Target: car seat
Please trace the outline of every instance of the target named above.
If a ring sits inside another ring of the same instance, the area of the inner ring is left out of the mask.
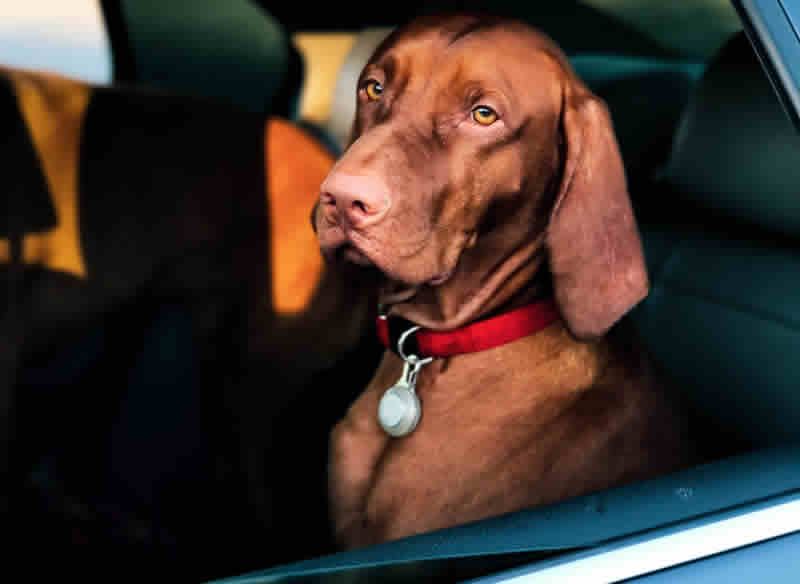
[[[739,34],[720,51],[691,95],[664,171],[657,183],[633,193],[652,281],[652,293],[629,317],[655,360],[713,437],[721,437],[708,451],[723,458],[683,471],[550,505],[366,548],[313,559],[225,580],[230,583],[377,581],[466,581],[514,566],[566,556],[581,557],[598,547],[655,533],[669,533],[684,520],[700,526],[713,513],[725,513],[800,490],[797,436],[800,336],[800,256],[797,252],[800,233],[800,142],[744,36]]]
[[[212,0],[160,2],[156,0],[75,0],[67,3],[56,0],[32,0],[25,3],[7,3],[0,8],[0,63],[12,67],[57,73],[95,84],[136,84],[188,95],[219,100],[259,113],[292,118],[296,112],[303,73],[302,59],[282,26],[261,6],[247,0],[216,1]]]
[[[634,321],[654,358],[695,406],[706,415],[706,423],[724,429],[728,439],[743,446],[770,446],[800,437],[796,421],[800,415],[800,361],[791,357],[800,351],[800,255],[797,250],[800,236],[800,138],[795,134],[746,38],[742,33],[730,41],[705,74],[681,121],[667,166],[653,188],[634,193],[653,287],[648,298],[633,314]]]

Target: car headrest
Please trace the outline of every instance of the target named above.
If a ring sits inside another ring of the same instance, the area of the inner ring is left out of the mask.
[[[670,159],[665,168],[663,178],[667,185],[702,208],[745,224],[756,225],[775,233],[800,236],[800,137],[795,132],[753,50],[743,33],[739,33],[729,40],[712,61],[696,89],[683,116],[674,140]]]
[[[179,2],[156,0],[122,0],[118,3],[105,3],[105,16],[114,53],[115,81],[138,84],[199,97],[205,97],[228,102],[257,113],[276,112],[275,100],[283,95],[294,57],[290,40],[280,23],[256,3],[245,0],[196,0]],[[292,93],[299,94],[300,79],[293,79]]]
[[[330,113],[326,128],[341,149],[346,147],[355,115],[356,105],[356,88],[358,79],[364,66],[380,44],[392,31],[393,27],[376,27],[363,29],[358,35],[339,72],[335,88],[332,96]]]
[[[201,0],[164,2],[160,0],[122,0],[118,2],[99,0],[33,0],[23,3],[0,3],[0,64],[13,68],[51,72],[94,84],[133,84],[222,101],[253,111],[291,117],[296,107],[302,79],[302,61],[282,26],[268,12],[249,0]]]

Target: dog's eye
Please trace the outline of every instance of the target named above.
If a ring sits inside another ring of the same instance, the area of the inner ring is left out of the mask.
[[[368,97],[372,100],[379,100],[381,97],[384,90],[383,86],[378,82],[374,80],[369,80],[365,86],[365,90]]]
[[[472,110],[472,118],[479,124],[488,126],[495,122],[498,118],[497,112],[486,106],[479,106]]]

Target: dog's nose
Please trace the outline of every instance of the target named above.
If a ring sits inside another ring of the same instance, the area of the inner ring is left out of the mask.
[[[320,202],[326,215],[332,219],[345,219],[352,227],[361,228],[379,222],[387,213],[392,205],[388,187],[378,178],[367,176],[359,176],[340,173],[333,171],[321,186]]]

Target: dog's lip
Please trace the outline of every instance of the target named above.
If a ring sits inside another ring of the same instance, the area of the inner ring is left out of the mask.
[[[345,260],[360,266],[375,266],[374,262],[362,251],[350,243],[345,243],[341,248],[340,253]]]
[[[380,268],[367,252],[353,240],[353,233],[342,229],[341,234],[341,239],[330,245],[326,246],[328,250],[323,250],[323,253],[336,261],[350,263],[359,266]]]
[[[380,261],[379,260],[380,254],[374,249],[369,239],[363,234],[355,230],[347,229],[343,231],[344,238],[340,243],[336,252],[337,256],[341,259],[357,265],[374,267],[385,273]]]
[[[413,281],[405,279],[398,273],[388,268],[380,259],[380,254],[373,256],[369,251],[370,247],[357,244],[358,234],[351,232],[345,232],[343,240],[336,245],[329,247],[327,255],[336,260],[348,263],[362,267],[375,268],[387,278],[413,286],[427,285],[435,287],[441,285],[450,280],[455,272],[455,267],[444,270],[434,276],[422,281]]]

